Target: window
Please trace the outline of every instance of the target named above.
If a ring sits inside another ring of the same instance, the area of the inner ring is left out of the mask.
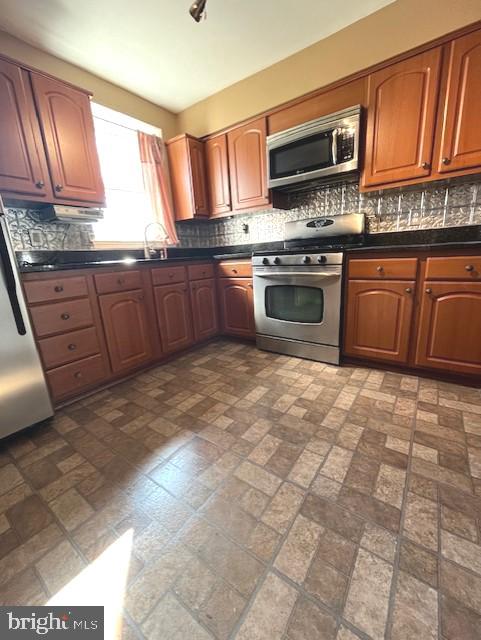
[[[95,241],[105,243],[137,244],[143,241],[145,225],[155,220],[149,197],[144,188],[138,138],[138,130],[161,136],[160,130],[122,114],[97,104],[92,104],[95,128],[95,133],[102,175],[106,194],[106,207],[104,211],[104,219],[94,225]]]

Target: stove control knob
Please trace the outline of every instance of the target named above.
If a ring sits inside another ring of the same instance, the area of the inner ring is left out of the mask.
[[[311,262],[311,258],[308,256],[304,256],[302,260],[303,264],[309,264]]]
[[[318,257],[318,263],[323,264],[327,262],[327,257],[323,255]]]
[[[281,263],[281,259],[279,257],[275,257],[274,260],[274,264],[279,265]]]
[[[269,259],[266,257],[265,256],[262,260],[262,264],[267,265],[269,264]]]

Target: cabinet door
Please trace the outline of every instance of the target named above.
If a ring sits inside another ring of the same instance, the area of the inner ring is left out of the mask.
[[[267,187],[266,148],[266,118],[260,118],[250,123],[236,128],[228,133],[228,147],[229,167],[233,210],[239,210],[269,205],[269,195]]]
[[[197,280],[190,283],[190,288],[195,340],[200,341],[218,334],[217,304],[214,279]]]
[[[481,29],[451,42],[450,47],[446,102],[443,117],[443,126],[441,136],[440,156],[438,160],[438,169],[440,173],[471,168],[481,166],[481,128],[480,124],[481,94]]]
[[[29,82],[28,75],[15,65],[1,60],[0,62],[0,193],[32,195],[38,196],[40,200],[45,198],[50,192],[47,164]]]
[[[100,307],[112,369],[114,373],[121,372],[137,367],[153,358],[153,350],[152,343],[149,333],[149,327],[148,316],[142,290],[136,290],[129,292],[122,292],[111,294],[99,295]]]
[[[61,200],[102,204],[105,199],[95,141],[93,120],[90,107],[90,101],[87,95],[55,80],[33,73],[31,75],[35,98],[45,141],[50,172],[55,196]]]
[[[178,284],[176,285],[155,287],[154,291],[157,314],[163,350],[167,353],[173,352],[187,347],[193,343],[193,335],[192,316],[188,290],[186,284]]]
[[[363,186],[382,184],[426,176],[430,174],[437,102],[440,74],[441,48],[436,48],[371,74],[369,78],[367,132],[366,137],[365,168],[363,176]]]
[[[189,137],[188,141],[192,181],[194,208],[196,215],[208,215],[209,211],[205,165],[204,143],[196,139]]]
[[[230,335],[249,337],[255,337],[255,330],[253,300],[253,285],[251,279],[240,279],[231,278],[219,280],[219,286],[220,306],[222,317],[222,325],[223,333]]]
[[[481,375],[481,283],[452,283],[426,282],[423,287],[416,355],[416,365],[468,374]]]
[[[345,354],[357,357],[389,361],[399,363],[406,363],[408,359],[409,343],[413,310],[413,300],[415,283],[408,281],[401,282],[395,281],[349,281],[346,306]]]
[[[228,168],[227,143],[227,137],[225,134],[210,139],[205,143],[208,187],[210,204],[210,215],[213,216],[226,213],[231,211],[231,205],[230,186]]]

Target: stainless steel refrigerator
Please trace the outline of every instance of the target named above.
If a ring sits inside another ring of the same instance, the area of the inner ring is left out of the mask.
[[[45,379],[36,347],[21,286],[15,255],[9,233],[2,201],[0,196],[0,438],[1,438],[41,421],[53,415],[53,410],[49,396]]]

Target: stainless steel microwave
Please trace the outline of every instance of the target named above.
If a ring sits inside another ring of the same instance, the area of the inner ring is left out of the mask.
[[[283,188],[309,181],[317,181],[331,175],[355,171],[358,169],[359,137],[361,106],[357,105],[269,136],[267,140],[268,187],[272,189]]]

